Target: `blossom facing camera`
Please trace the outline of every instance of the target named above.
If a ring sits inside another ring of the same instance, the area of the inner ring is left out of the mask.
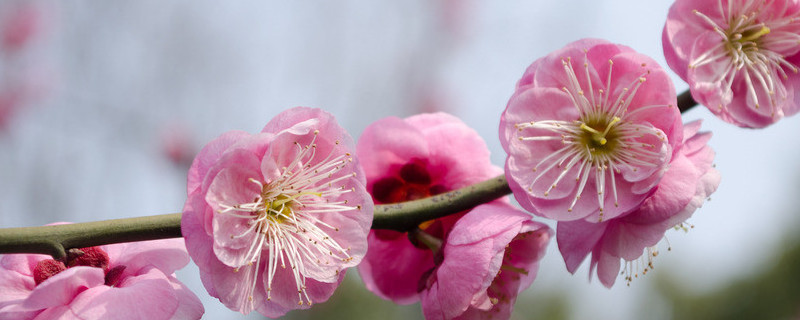
[[[509,205],[502,199],[478,206],[468,211],[424,222],[411,231],[371,230],[369,237],[370,249],[358,270],[368,290],[385,299],[404,305],[420,301],[426,319],[481,318],[507,318],[511,313],[517,294],[530,286],[536,275],[538,263],[553,232],[548,227],[532,220],[529,215]],[[435,195],[482,181],[498,175],[501,171],[490,163],[488,149],[479,135],[454,116],[442,113],[416,115],[405,119],[391,117],[379,120],[367,127],[358,142],[358,154],[364,166],[370,191],[376,203],[396,203]]]
[[[689,84],[693,98],[723,120],[742,127],[759,128],[765,127],[800,110],[800,75],[797,70],[800,63],[800,2],[792,0],[677,0],[670,8],[662,36],[665,57],[670,67]]]
[[[684,126],[684,142],[658,186],[656,191],[637,209],[627,215],[599,223],[580,221],[559,222],[557,228],[557,241],[568,270],[573,274],[585,258],[591,253],[590,274],[596,270],[601,283],[607,287],[611,287],[620,273],[621,261],[626,264],[622,268],[625,280],[629,282],[640,274],[646,274],[653,266],[653,259],[657,253],[656,245],[663,238],[666,231],[672,228],[685,229],[684,223],[716,189],[720,181],[720,174],[713,167],[714,151],[706,144],[712,134],[705,132],[698,133],[701,122],[695,121]]]
[[[188,193],[181,224],[188,251],[200,270],[203,283],[209,293],[231,309],[246,314],[254,310],[268,317],[278,317],[291,310],[308,308],[314,303],[327,301],[344,276],[345,269],[357,265],[366,253],[368,232],[372,221],[373,203],[366,191],[364,174],[353,154],[355,148],[352,139],[336,122],[332,115],[319,109],[296,107],[283,112],[271,120],[261,132],[253,135],[238,131],[227,132],[205,146],[196,157],[189,171],[187,189]]]
[[[595,39],[584,39],[569,44],[563,48],[535,61],[525,72],[501,117],[500,130],[501,143],[508,155],[505,167],[506,177],[517,201],[527,210],[537,215],[560,221],[584,220],[595,223],[615,218],[636,208],[654,191],[682,138],[682,125],[674,88],[666,72],[651,59],[627,47]]]
[[[64,261],[52,259],[48,256],[36,254],[11,254],[0,257],[0,319],[136,319],[140,320],[177,319],[200,319],[205,310],[198,298],[175,277],[174,272],[189,263],[183,239],[168,239],[164,240],[124,243],[69,250]]]

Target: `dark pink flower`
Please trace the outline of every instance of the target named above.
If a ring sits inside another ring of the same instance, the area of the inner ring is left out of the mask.
[[[391,117],[382,119],[367,127],[358,141],[357,153],[365,171],[368,189],[376,203],[394,203],[426,197],[463,187],[498,175],[501,171],[490,163],[488,147],[477,133],[455,117],[442,113],[416,115],[406,119]],[[369,235],[369,250],[359,270],[368,289],[382,298],[405,304],[412,303],[419,300],[418,287],[423,274],[434,267],[433,252],[421,243],[409,241],[407,233],[385,230],[372,230]],[[422,230],[442,241],[460,215],[452,215],[425,223]]]
[[[407,233],[388,230],[374,230],[370,232],[369,241],[370,249],[359,269],[367,288],[380,297],[402,304],[412,303],[421,299],[423,310],[428,318],[452,318],[466,313],[480,315],[509,313],[517,293],[530,285],[538,267],[537,262],[549,237],[549,229],[530,220],[529,216],[499,201],[473,208],[469,213],[459,213],[419,224],[418,229]],[[501,171],[490,164],[488,148],[478,134],[455,117],[442,113],[418,115],[405,119],[391,117],[377,121],[365,129],[358,143],[358,154],[364,166],[370,191],[376,203],[393,203],[427,197],[462,187],[496,176]],[[516,278],[513,273],[498,275],[501,265],[528,275]],[[513,246],[530,247],[525,253],[505,250],[509,242]],[[461,278],[453,279],[458,271],[469,270]],[[446,298],[448,302],[443,304],[438,303]]]
[[[140,319],[145,320],[168,319],[199,319],[205,311],[198,298],[174,277],[174,271],[186,265],[189,261],[182,239],[163,240],[115,244],[69,251],[66,263],[54,260],[45,255],[31,254],[13,254],[0,257],[0,319]]]
[[[653,60],[626,47],[595,39],[584,39],[569,44],[563,48],[535,61],[525,72],[501,117],[500,131],[501,143],[508,154],[505,173],[516,200],[526,209],[537,215],[561,221],[584,219],[593,222],[614,218],[637,208],[654,190],[681,140],[682,126],[674,89],[668,75]]]
[[[365,254],[367,247],[366,237],[372,221],[373,204],[365,189],[362,169],[351,153],[355,150],[352,138],[338,125],[332,115],[319,109],[297,107],[279,114],[259,133],[253,135],[239,131],[229,131],[205,146],[195,158],[188,175],[188,196],[182,220],[182,229],[189,253],[200,269],[202,280],[210,295],[218,298],[229,308],[246,314],[253,310],[270,317],[280,316],[293,309],[308,309],[313,302],[325,302],[343,278],[345,269],[357,265]]]
[[[800,111],[800,77],[798,70],[800,59],[800,2],[793,0],[677,0],[670,9],[662,36],[665,58],[672,69],[683,79],[689,83],[692,95],[695,99],[725,121],[744,127],[761,128]]]
[[[568,270],[573,273],[590,252],[592,256],[590,274],[596,267],[599,280],[607,287],[611,287],[620,271],[620,259],[624,260],[626,264],[623,268],[626,280],[652,269],[652,259],[657,252],[654,247],[663,237],[667,229],[681,226],[717,187],[720,181],[720,175],[712,166],[714,151],[705,144],[711,136],[709,132],[699,133],[700,121],[687,124],[684,128],[684,142],[652,195],[637,209],[623,216],[600,223],[594,223],[581,220],[557,223],[557,241]]]

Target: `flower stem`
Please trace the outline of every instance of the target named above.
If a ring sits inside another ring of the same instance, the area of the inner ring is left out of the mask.
[[[60,259],[66,256],[66,250],[107,244],[150,240],[181,237],[180,223],[181,219],[181,213],[160,215],[69,224],[33,227],[7,228],[0,229],[0,253],[36,253],[52,255],[55,259]]]
[[[684,113],[698,104],[693,98],[690,91],[688,90],[687,90],[678,95],[677,100],[677,104],[679,109],[681,113]]]
[[[66,251],[70,249],[117,243],[181,237],[181,213],[170,214],[59,225],[0,229],[0,254],[11,253],[29,253],[48,254],[59,260],[66,256]],[[427,198],[393,204],[379,205],[375,206],[372,228],[405,231],[413,230],[422,222],[442,217],[469,209],[480,204],[489,202],[511,193],[504,174],[494,178],[456,190]],[[682,113],[697,105],[687,90],[678,96],[678,106]]]

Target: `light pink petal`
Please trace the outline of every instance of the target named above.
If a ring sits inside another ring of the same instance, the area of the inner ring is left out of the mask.
[[[386,176],[391,172],[399,172],[400,167],[412,159],[425,159],[429,158],[428,146],[422,133],[413,126],[398,118],[389,117],[374,122],[365,129],[358,142],[357,153],[365,172],[369,190],[373,189],[370,185]]]
[[[696,183],[700,176],[692,163],[685,156],[681,155],[671,162],[670,166],[652,196],[648,198],[636,212],[623,218],[625,222],[642,224],[659,222],[667,219],[684,208],[695,194]]]
[[[429,147],[429,155],[427,168],[434,185],[439,184],[452,189],[456,189],[491,178],[502,173],[500,169],[493,166],[490,161],[488,148],[478,133],[453,116],[442,113],[435,114],[424,114],[411,117],[406,121],[422,132]]]
[[[242,131],[229,131],[207,144],[198,154],[195,158],[188,172],[187,193],[190,193],[201,186],[201,184],[209,170],[221,157],[226,150],[237,141],[246,137],[250,136],[250,134]]]
[[[488,286],[488,282],[484,288],[483,284],[488,279],[489,284],[499,269],[502,261],[503,251],[502,245],[497,252],[494,239],[488,238],[483,241],[472,243],[467,246],[446,246],[444,260],[435,273],[436,279],[434,285],[421,293],[421,301],[424,315],[428,319],[451,319],[465,311],[470,305],[475,295],[485,290]],[[489,273],[494,270],[494,274]]]
[[[699,34],[709,29],[708,24],[693,13],[693,10],[701,11],[710,17],[719,18],[719,12],[716,6],[716,2],[710,1],[676,1],[670,9],[667,18],[663,31],[662,42],[666,60],[671,69],[677,73],[683,80],[687,80],[687,71],[689,63],[689,58],[695,40]]]
[[[433,275],[436,279],[432,287],[422,292],[422,305],[426,318],[439,318],[450,319],[464,312],[470,305],[482,306],[480,301],[495,278],[501,266],[506,247],[519,232],[523,222],[531,217],[508,205],[499,203],[478,206],[469,212],[455,224],[444,246],[444,259]]]
[[[229,167],[221,171],[212,183],[206,196],[206,200],[216,212],[213,217],[212,223],[214,242],[214,252],[220,261],[231,267],[238,267],[246,263],[246,255],[251,245],[261,233],[251,231],[249,222],[253,219],[240,217],[224,213],[225,209],[222,205],[233,206],[253,202],[253,199],[259,196],[261,189],[258,184],[252,183],[248,179],[260,180],[260,171],[242,165],[241,167]],[[233,214],[248,216],[250,212],[234,211],[228,211]]]
[[[279,266],[274,278],[271,293],[271,299],[264,302],[262,306],[257,309],[258,312],[268,317],[276,318],[282,316],[290,310],[297,309],[308,309],[315,304],[327,301],[344,278],[344,272],[340,273],[336,281],[329,283],[319,282],[309,278],[306,279],[306,291],[312,303],[310,307],[307,303],[299,304],[300,298],[294,279],[289,268],[282,268]],[[265,288],[268,285],[265,277],[262,284]],[[302,297],[303,301],[305,301],[305,296]]]
[[[514,238],[505,250],[505,254],[503,262],[503,270],[497,274],[487,292],[489,298],[495,298],[497,303],[486,309],[473,305],[455,319],[502,319],[510,317],[518,294],[529,287],[535,278],[538,271],[538,262],[544,254],[552,232],[546,225],[529,220],[523,223],[519,234]],[[519,270],[526,272],[519,274]]]
[[[598,244],[606,230],[609,222],[599,223],[593,223],[580,220],[575,221],[558,222],[556,236],[559,249],[565,261],[567,269],[570,273],[574,273],[586,257]]]
[[[31,291],[36,287],[32,276],[28,275],[23,275],[11,270],[3,268],[0,268],[0,317],[2,317],[6,311],[5,307],[15,305],[19,305],[30,295]]]
[[[35,320],[66,320],[81,319],[73,312],[68,305],[62,305],[60,306],[52,307],[45,310],[35,316]]]
[[[593,56],[598,56],[602,61],[602,65],[607,66],[607,58],[622,51],[630,50],[626,47],[617,45],[612,45],[606,40],[598,39],[585,38],[573,42],[560,49],[555,51],[540,59],[542,61],[540,65],[539,70],[535,71],[534,85],[541,88],[547,87],[560,89],[570,83],[562,65],[564,61],[570,62],[576,71],[580,70],[580,76],[577,78],[582,88],[588,88],[589,84],[583,72],[583,64],[585,61],[586,51],[595,51],[590,55],[589,64],[593,61]],[[590,70],[590,75],[593,87],[599,88],[602,78],[597,73]]]
[[[252,311],[260,308],[266,302],[266,297],[265,286],[261,285],[257,277],[265,274],[264,264],[240,267],[236,272],[234,268],[224,265],[216,259],[211,259],[210,264],[207,269],[208,277],[217,295],[215,295],[224,305],[230,309],[244,314],[248,314]],[[255,282],[254,291],[250,294],[250,289]]]
[[[76,296],[86,289],[104,285],[104,274],[102,269],[91,267],[83,267],[79,266],[70,268],[55,275],[42,282],[33,290],[27,300],[23,303],[23,307],[31,309],[43,309],[55,306],[70,304]]]
[[[523,221],[530,220],[531,216],[523,212],[508,204],[496,202],[493,202],[488,204],[480,205],[471,210],[460,219],[456,223],[447,240],[447,245],[466,245],[508,233],[509,229],[513,227],[518,231]]]
[[[518,235],[513,239],[506,250],[506,255],[503,263],[526,271],[528,274],[519,274],[512,272],[507,272],[506,276],[511,280],[519,281],[519,287],[516,293],[519,293],[531,286],[538,272],[539,262],[544,256],[547,248],[554,233],[548,226],[542,223],[531,220],[524,221]],[[509,304],[513,307],[513,301]]]
[[[132,319],[147,320],[172,319],[179,303],[174,290],[169,280],[160,270],[153,268],[143,274],[133,277],[126,278],[118,287],[100,286],[88,289],[77,296],[70,304],[70,309],[82,319]]]
[[[217,297],[218,295],[211,279],[209,270],[211,269],[212,259],[216,261],[216,263],[221,264],[214,255],[213,250],[213,239],[206,233],[202,223],[200,215],[193,210],[186,210],[193,207],[189,204],[192,204],[191,197],[187,201],[182,215],[181,226],[181,232],[184,237],[187,251],[192,258],[193,262],[200,268],[201,280],[209,295]],[[196,202],[204,202],[204,200],[197,200]]]
[[[600,252],[593,253],[593,260],[595,259],[594,255],[598,253],[599,257],[596,261],[598,278],[602,284],[608,288],[612,287],[616,279],[619,274],[620,266],[620,258],[616,257],[604,252],[600,251]]]
[[[200,319],[204,313],[204,308],[199,298],[182,283],[172,275],[167,277],[175,293],[179,303],[178,308],[173,314],[173,319]]]
[[[0,257],[0,268],[16,272],[22,275],[33,277],[33,271],[38,262],[45,259],[51,259],[51,256],[39,254],[7,254]]]
[[[433,255],[430,250],[417,248],[408,240],[406,234],[387,230],[372,230],[369,235],[368,241],[370,247],[364,259],[358,268],[367,289],[382,298],[400,304],[409,304],[419,300],[418,293],[419,281],[423,274],[434,267]],[[379,237],[375,233],[391,234],[394,238],[390,240],[388,236]],[[398,264],[397,261],[404,261]]]
[[[109,268],[121,265],[125,266],[125,274],[135,274],[142,268],[151,266],[160,270],[165,273],[171,273],[188,265],[189,259],[184,242],[182,238],[175,239],[168,239],[127,243],[122,243],[103,246],[103,249],[108,253],[110,262]]]

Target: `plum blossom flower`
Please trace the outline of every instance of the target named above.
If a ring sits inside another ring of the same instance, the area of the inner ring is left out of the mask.
[[[0,257],[0,319],[139,319],[145,320],[168,319],[199,319],[205,311],[198,298],[175,277],[174,271],[183,267],[190,261],[182,239],[168,239],[155,241],[125,243],[70,250],[65,261],[55,260],[46,255],[32,254],[13,254]]]
[[[403,305],[421,300],[423,310],[427,318],[482,317],[490,315],[510,314],[517,293],[530,286],[538,268],[538,261],[543,253],[550,236],[550,228],[530,220],[530,216],[500,201],[475,207],[467,213],[461,213],[425,222],[412,231],[372,230],[369,236],[370,249],[358,269],[368,289],[380,297]],[[427,197],[452,190],[496,176],[501,171],[490,164],[488,148],[478,134],[455,117],[442,113],[416,115],[405,119],[391,117],[380,120],[367,127],[359,140],[357,152],[365,170],[368,187],[376,203],[393,203]]]
[[[344,277],[344,269],[357,265],[365,254],[367,246],[366,237],[372,221],[373,204],[364,187],[365,179],[360,166],[351,153],[354,149],[352,138],[338,125],[332,115],[319,109],[297,107],[283,112],[271,120],[261,132],[253,135],[238,131],[227,132],[205,146],[195,159],[189,171],[187,190],[188,194],[182,219],[182,231],[190,254],[200,270],[203,283],[210,295],[216,297],[229,308],[246,314],[253,310],[270,317],[278,317],[293,309],[308,309],[313,303],[326,301]]]
[[[525,72],[501,117],[500,132],[501,142],[508,155],[506,163],[506,176],[516,199],[526,209],[537,215],[560,221],[584,219],[595,222],[617,217],[638,207],[654,190],[681,139],[682,127],[674,89],[668,75],[653,60],[626,47],[595,39],[584,39],[569,44],[564,48],[535,61]]]
[[[800,87],[800,76],[797,71],[800,61],[800,2],[793,0],[677,0],[670,9],[662,36],[665,57],[670,67],[689,84],[692,96],[711,111],[725,121],[742,127],[761,128],[800,111],[800,98],[797,91]]]
[[[640,273],[644,274],[653,268],[652,260],[657,253],[656,246],[669,228],[685,228],[684,221],[690,217],[697,208],[701,207],[705,199],[715,191],[720,181],[720,175],[712,165],[714,151],[705,144],[711,136],[709,132],[699,133],[700,121],[695,121],[684,126],[684,143],[671,163],[669,169],[664,175],[655,192],[637,209],[623,216],[600,223],[581,221],[558,222],[557,233],[558,244],[569,271],[573,274],[589,253],[592,253],[590,274],[596,269],[601,283],[607,287],[611,287],[620,271],[621,259],[626,263],[622,272],[625,278],[629,282]]]
[[[538,270],[538,262],[544,254],[553,231],[544,224],[532,221],[529,215],[507,204],[499,202],[489,204],[477,206],[456,222],[441,250],[441,261],[426,280],[426,288],[420,292],[423,310],[426,319],[506,319],[510,317],[517,294],[529,287],[535,278]]]

